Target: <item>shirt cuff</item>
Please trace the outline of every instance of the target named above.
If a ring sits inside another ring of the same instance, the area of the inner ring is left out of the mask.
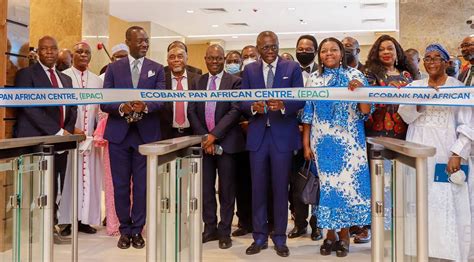
[[[63,136],[64,135],[64,131],[66,131],[62,128],[54,135]]]
[[[257,113],[258,112],[254,110],[253,107],[253,106],[250,107],[252,115],[256,115]]]
[[[460,134],[458,138],[453,145],[450,150],[451,152],[456,154],[463,158],[464,159],[468,159],[468,158],[470,154],[471,146],[471,142],[469,138],[461,134]]]
[[[280,108],[281,114],[285,114],[285,108],[282,108],[281,110]]]
[[[125,116],[124,115],[124,113],[122,109],[125,104],[123,103],[121,104],[120,105],[118,110],[121,117]]]
[[[148,114],[149,110],[148,112],[148,107],[145,102],[145,110],[144,108],[143,113]]]

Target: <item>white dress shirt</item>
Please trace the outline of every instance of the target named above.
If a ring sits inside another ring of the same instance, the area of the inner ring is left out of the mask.
[[[220,88],[221,81],[224,73],[224,71],[221,71],[220,73],[216,75],[217,77],[215,81],[216,83],[216,90],[219,90]],[[207,90],[210,90],[211,78],[212,76],[209,72],[209,76],[207,84]]]
[[[49,70],[50,68],[41,63],[41,62],[42,61],[38,60],[39,63],[45,72],[51,84],[52,84],[51,77]],[[58,75],[56,71],[55,67],[54,65],[51,69],[52,69],[56,77],[56,78],[58,85],[59,88],[63,88],[63,86],[61,80]],[[63,116],[64,121],[66,118],[66,107],[64,106],[62,106]],[[64,129],[62,128],[55,134],[58,135],[63,135],[64,133]]]
[[[142,57],[138,59],[136,59],[129,54],[128,56],[130,65],[130,72],[134,71],[133,70],[134,65],[134,61],[136,60],[140,61],[137,66],[139,71],[139,75],[141,73],[142,65],[143,67],[144,57]]]
[[[262,58],[263,68],[263,74],[265,86],[267,83],[267,78],[269,70],[268,63],[266,63]],[[279,57],[277,55],[277,58],[271,63],[272,67],[273,65],[272,70],[275,77],[276,69]],[[267,87],[270,88],[272,87]]]
[[[185,121],[181,126],[175,121],[176,103],[177,102],[173,102],[173,118],[172,127],[175,128],[189,128],[190,124],[187,115],[187,110],[188,102],[184,102],[184,107]],[[185,69],[181,83],[183,88],[183,92],[188,90],[188,81],[187,72]],[[171,78],[172,90],[177,90],[177,86],[178,82],[176,77],[171,73]]]
[[[313,69],[315,65],[314,61],[309,65],[310,69],[310,73],[306,72],[307,71],[302,71],[303,82],[305,87],[307,86],[306,84],[310,75],[311,75],[311,72],[313,72]],[[300,67],[303,67],[301,64]]]

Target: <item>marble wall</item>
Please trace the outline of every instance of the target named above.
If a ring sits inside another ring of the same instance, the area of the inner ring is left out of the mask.
[[[474,33],[474,30],[469,28],[465,21],[474,14],[474,1],[470,0],[401,0],[399,6],[400,41],[404,49],[413,48],[418,49],[422,55],[427,45],[434,42],[438,42],[447,48],[451,55],[460,55],[458,47],[464,37]]]
[[[30,0],[30,46],[37,47],[38,40],[43,36],[50,35],[56,38],[60,47],[69,49],[82,38],[82,0]]]

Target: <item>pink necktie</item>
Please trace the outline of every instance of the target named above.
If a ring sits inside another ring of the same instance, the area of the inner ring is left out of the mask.
[[[175,102],[175,122],[180,126],[184,124],[185,122],[185,121],[184,102]],[[183,88],[181,80],[182,82],[183,77],[182,76],[176,78],[177,82],[177,90],[182,92]]]
[[[209,132],[213,130],[215,126],[215,116],[216,102],[206,102],[205,109],[205,115],[206,123]],[[216,82],[217,76],[211,76],[211,80],[208,91],[209,90],[212,91],[216,90]]]

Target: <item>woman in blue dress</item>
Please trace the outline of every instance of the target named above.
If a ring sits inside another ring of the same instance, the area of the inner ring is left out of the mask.
[[[364,121],[371,112],[372,106],[367,104],[339,101],[308,101],[305,106],[302,118],[304,125],[303,138],[305,159],[315,159],[320,182],[320,202],[318,207],[312,211],[317,217],[318,227],[328,229],[327,237],[320,249],[321,255],[329,255],[335,250],[338,257],[346,256],[349,251],[350,238],[349,233],[349,227],[355,225],[366,225],[371,223],[371,190],[364,127]],[[353,90],[361,86],[368,86],[367,80],[361,72],[353,68],[348,67],[345,60],[343,43],[334,38],[328,38],[323,40],[318,51],[318,61],[321,66],[320,70],[312,74],[308,80],[307,87],[330,86],[336,88],[348,88]]]

